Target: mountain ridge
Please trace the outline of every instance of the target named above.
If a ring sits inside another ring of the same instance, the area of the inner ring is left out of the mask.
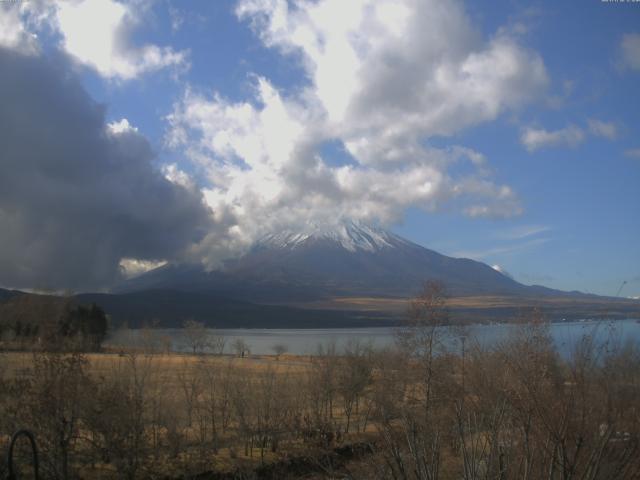
[[[373,326],[400,321],[407,313],[408,299],[418,294],[425,281],[438,280],[444,284],[452,317],[457,322],[506,322],[515,320],[533,308],[538,308],[552,320],[595,318],[640,318],[640,302],[573,292],[566,292],[537,285],[523,285],[486,264],[471,259],[448,257],[384,230],[350,222],[333,229],[311,226],[301,231],[284,230],[261,237],[245,254],[225,262],[222,269],[209,271],[199,264],[168,264],[124,282],[108,300],[119,318],[130,317],[132,311],[149,318],[157,311],[163,319],[169,311],[174,311],[173,325],[187,314],[206,322],[277,328],[281,326],[315,327],[359,324]],[[137,298],[145,298],[146,310],[141,309]],[[241,302],[243,306],[237,309],[228,302]],[[166,294],[173,299],[173,304],[165,299]]]
[[[162,288],[189,291],[212,292],[254,302],[280,302],[294,300],[366,295],[400,297],[414,296],[426,280],[439,280],[444,284],[449,294],[457,296],[482,295],[585,295],[581,293],[564,292],[541,286],[526,286],[483,263],[471,259],[446,256],[379,228],[348,221],[331,230],[314,226],[302,231],[287,230],[263,236],[242,256],[227,261],[220,270],[206,271],[202,266],[191,264],[168,264],[124,282],[114,292],[123,293],[155,288]]]

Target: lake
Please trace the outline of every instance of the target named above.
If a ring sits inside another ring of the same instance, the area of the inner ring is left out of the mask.
[[[226,340],[225,353],[231,353],[234,340],[241,339],[249,346],[251,353],[259,355],[273,354],[273,346],[277,344],[284,345],[288,353],[303,355],[316,354],[319,345],[325,346],[335,342],[338,351],[341,351],[348,342],[354,340],[370,343],[378,349],[394,344],[396,328],[383,327],[374,328],[328,329],[215,329],[210,332],[219,335],[223,335]],[[594,335],[598,342],[602,343],[608,340],[616,342],[640,342],[640,321],[630,319],[610,321],[585,321],[554,323],[550,324],[550,333],[561,355],[568,356],[573,350],[576,344],[586,335]],[[177,352],[189,352],[189,345],[182,329],[133,330],[122,329],[114,331],[104,343],[111,348],[126,347],[139,347],[150,345],[160,348],[164,345]],[[475,340],[484,346],[490,346],[508,338],[509,334],[517,325],[512,324],[468,325],[465,331],[470,342]],[[449,334],[449,344],[455,349],[456,336]]]

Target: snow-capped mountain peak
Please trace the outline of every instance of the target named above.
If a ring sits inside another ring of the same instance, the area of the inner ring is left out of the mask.
[[[222,270],[206,271],[201,266],[167,267],[145,275],[130,284],[144,285],[144,288],[171,288],[179,290],[216,291],[229,292],[233,297],[271,302],[294,298],[315,299],[337,296],[368,296],[377,295],[412,296],[426,280],[435,279],[442,281],[451,293],[463,295],[524,293],[528,288],[501,274],[486,264],[467,259],[458,259],[445,256],[377,227],[346,221],[327,225],[308,225],[299,229],[284,229],[263,237],[243,255],[227,262]]]
[[[395,235],[383,229],[350,221],[340,223],[331,227],[311,225],[301,231],[295,232],[287,230],[264,236],[259,241],[257,245],[274,248],[295,248],[314,240],[321,240],[335,242],[347,250],[353,252],[360,250],[371,252],[392,247],[403,240]]]

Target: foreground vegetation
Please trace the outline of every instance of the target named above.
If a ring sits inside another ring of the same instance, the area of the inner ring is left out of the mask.
[[[0,353],[0,440],[4,449],[12,432],[24,427],[34,432],[41,452],[41,473],[47,478],[248,478],[458,479],[631,479],[640,476],[640,351],[635,344],[619,344],[613,334],[608,342],[596,344],[587,334],[568,360],[558,357],[543,319],[533,314],[504,344],[483,349],[461,329],[450,327],[459,340],[454,348],[443,343],[444,327],[448,324],[442,291],[432,284],[413,303],[408,327],[398,334],[397,348],[379,352],[355,341],[340,353],[331,346],[322,347],[312,357],[279,356],[250,358],[238,356],[164,354],[152,351],[92,354],[51,348],[29,352]]]

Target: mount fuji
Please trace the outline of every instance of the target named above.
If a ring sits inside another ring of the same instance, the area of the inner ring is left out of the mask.
[[[313,227],[301,232],[285,231],[265,236],[258,240],[248,252],[240,257],[226,262],[220,270],[208,272],[201,266],[170,264],[148,272],[121,285],[119,291],[135,291],[160,288],[185,291],[214,292],[253,301],[265,302],[281,302],[289,300],[307,300],[335,297],[371,296],[404,297],[415,295],[426,280],[438,280],[444,284],[449,294],[457,296],[482,295],[519,295],[527,293],[547,294],[554,291],[541,287],[527,287],[483,263],[469,259],[449,257],[423,247],[383,229],[352,222],[345,222],[332,229]]]
[[[333,228],[310,227],[302,231],[282,231],[262,237],[243,255],[227,262],[218,270],[208,271],[200,264],[167,264],[124,282],[109,294],[84,294],[77,296],[82,303],[96,302],[111,316],[113,324],[178,326],[189,317],[217,327],[312,328],[394,325],[406,314],[407,299],[418,293],[426,280],[441,281],[449,297],[448,306],[453,317],[459,322],[483,322],[510,321],[534,307],[541,309],[550,319],[615,318],[637,318],[640,314],[640,302],[550,289],[542,286],[526,286],[483,263],[469,259],[449,257],[423,247],[383,229],[352,222],[344,222]]]

